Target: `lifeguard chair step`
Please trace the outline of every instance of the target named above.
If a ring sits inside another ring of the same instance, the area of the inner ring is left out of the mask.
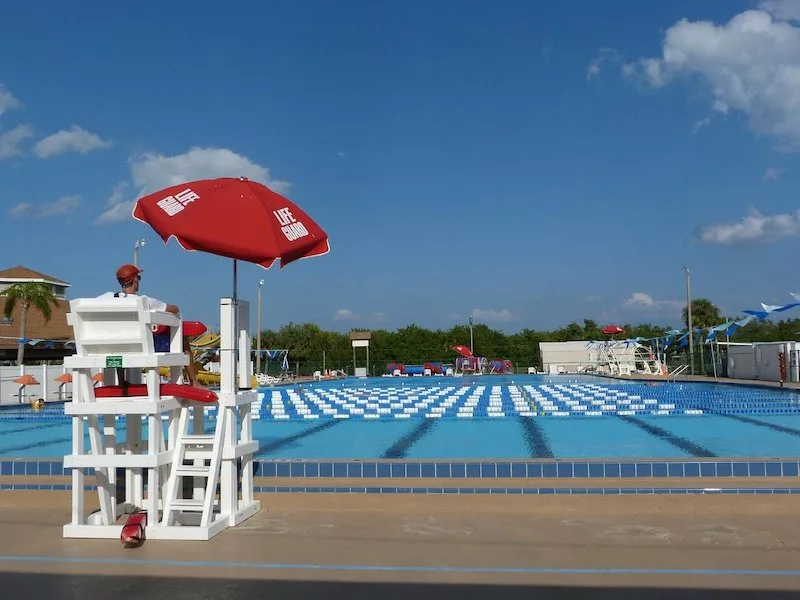
[[[175,475],[186,477],[209,477],[211,469],[207,466],[203,465],[182,465],[174,469]]]
[[[187,445],[212,445],[214,442],[214,434],[200,434],[198,435],[188,435],[184,436],[180,443]]]
[[[202,512],[204,508],[204,500],[191,498],[189,499],[175,499],[172,503],[172,507],[174,510],[178,510],[186,512]]]

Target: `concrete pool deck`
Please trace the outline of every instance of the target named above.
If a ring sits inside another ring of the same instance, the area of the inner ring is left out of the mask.
[[[138,549],[124,549],[116,540],[74,540],[61,538],[61,525],[70,518],[68,492],[0,492],[0,581],[9,597],[39,596],[51,598],[185,598],[286,598],[307,594],[316,598],[451,598],[695,598],[796,598],[800,587],[800,506],[793,497],[559,497],[425,496],[383,497],[348,495],[258,494],[263,510],[237,528],[228,530],[207,542],[148,541]]]
[[[70,494],[62,491],[1,490],[0,495],[0,582],[9,597],[41,596],[53,599],[146,598],[150,600],[189,598],[330,598],[340,600],[383,597],[388,599],[555,598],[581,599],[656,598],[795,599],[800,591],[800,509],[796,495],[614,495],[521,495],[258,493],[264,509],[249,520],[207,542],[146,542],[141,548],[125,550],[116,540],[70,540],[61,538],[61,526],[69,520]],[[788,487],[797,477],[638,479],[614,478],[618,487]],[[515,480],[499,478],[481,482],[451,479],[435,485],[528,486],[564,487],[564,479]],[[69,478],[62,476],[0,477],[0,484],[32,481],[66,483]],[[399,485],[397,480],[339,479],[334,485]],[[579,485],[600,488],[611,485],[607,479],[586,478]],[[285,480],[263,477],[260,485],[286,485]],[[293,478],[291,485],[310,484],[320,481]],[[777,383],[749,381],[745,384],[778,387]]]
[[[800,382],[785,382],[742,379],[735,379],[724,377],[720,377],[680,374],[674,381],[676,383],[713,383],[787,389],[796,390],[800,390]],[[654,382],[673,383],[673,379],[668,381],[670,376],[638,374],[631,376],[591,374],[591,376],[615,381],[636,382]],[[568,374],[552,377],[564,377],[568,378]]]

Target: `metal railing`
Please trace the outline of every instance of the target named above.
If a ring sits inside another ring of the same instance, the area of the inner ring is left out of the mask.
[[[681,365],[668,375],[667,380],[668,381],[672,380],[674,382],[678,375],[685,373],[685,371],[689,369],[690,365],[686,364]]]

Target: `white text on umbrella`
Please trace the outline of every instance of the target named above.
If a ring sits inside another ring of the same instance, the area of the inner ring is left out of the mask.
[[[303,224],[295,219],[287,206],[273,211],[273,213],[281,226],[282,224],[281,230],[287,239],[287,240],[292,241],[308,235],[309,233]]]
[[[173,216],[183,210],[185,206],[194,201],[199,199],[199,196],[190,187],[172,196],[168,196],[156,203],[169,216]]]

